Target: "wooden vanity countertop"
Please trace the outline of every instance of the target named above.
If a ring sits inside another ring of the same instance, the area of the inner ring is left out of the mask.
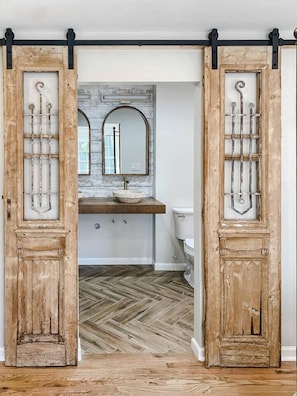
[[[141,202],[137,203],[119,203],[116,199],[112,197],[108,198],[94,197],[79,198],[79,214],[107,214],[111,213],[150,214],[162,214],[166,213],[166,206],[159,201],[151,197],[147,197],[143,198]]]

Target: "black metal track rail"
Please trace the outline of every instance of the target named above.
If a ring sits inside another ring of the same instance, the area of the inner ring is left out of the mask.
[[[208,40],[75,40],[75,33],[73,29],[68,29],[66,36],[67,40],[52,40],[36,39],[24,40],[14,39],[14,33],[10,28],[6,28],[5,38],[0,39],[0,46],[6,45],[7,68],[12,70],[12,51],[13,45],[22,46],[68,46],[68,65],[69,69],[74,69],[74,47],[77,46],[160,46],[199,46],[203,47],[212,46],[212,69],[218,69],[217,54],[217,48],[220,46],[272,46],[272,68],[278,69],[278,50],[279,46],[288,46],[297,44],[297,39],[287,40],[280,39],[278,29],[273,29],[269,34],[269,39],[265,40],[218,40],[218,33],[217,29],[212,29],[208,36]]]

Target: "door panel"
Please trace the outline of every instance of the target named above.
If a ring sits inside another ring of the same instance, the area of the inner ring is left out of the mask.
[[[205,49],[205,148],[204,179],[205,183],[204,216],[205,287],[206,292],[205,335],[206,366],[216,365],[236,367],[255,366],[278,366],[280,362],[280,137],[280,70],[272,70],[271,65],[272,57],[270,48],[228,48],[220,47],[218,52],[219,70],[211,69],[211,49]]]
[[[77,129],[76,70],[68,70],[67,48],[23,47],[14,46],[13,51],[13,69],[4,71],[5,125],[5,189],[4,193],[5,213],[5,364],[12,366],[56,366],[75,365],[77,361],[78,320],[77,301],[77,218],[78,214],[77,191]]]

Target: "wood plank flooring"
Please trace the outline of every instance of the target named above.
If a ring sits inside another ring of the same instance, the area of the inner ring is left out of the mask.
[[[184,279],[181,272],[154,271],[152,266],[124,265],[122,266],[80,266],[79,270],[80,308],[80,339],[83,354],[106,353],[137,353],[141,352],[162,353],[180,353],[191,352],[190,343],[193,333],[193,290]]]
[[[4,396],[12,395],[33,396],[161,396],[211,395],[220,396],[292,396],[296,390],[296,363],[283,363],[280,369],[247,368],[243,369],[213,367],[208,370],[198,361],[191,351],[179,352],[184,347],[189,349],[189,342],[192,335],[193,317],[193,291],[185,282],[180,273],[164,273],[164,279],[154,277],[150,267],[138,268],[133,266],[128,273],[124,274],[128,268],[119,268],[116,276],[110,274],[110,268],[100,268],[84,267],[80,269],[81,285],[80,290],[82,342],[85,351],[77,367],[45,368],[12,368],[0,363],[0,394]],[[110,338],[102,334],[91,336],[94,326],[100,325],[104,316],[117,323],[116,331],[108,328],[111,332]],[[156,342],[139,337],[144,328],[130,329],[139,322],[144,326],[150,327],[158,328],[156,336],[160,334],[162,341]],[[187,334],[188,340],[183,347],[181,340],[176,341],[178,353],[172,352],[174,345],[171,336],[165,334],[168,327],[177,325],[176,333],[182,331],[183,335]],[[151,353],[150,349],[162,347],[165,343],[167,352]],[[143,310],[146,304],[140,304],[141,296],[151,305],[147,310]],[[96,354],[89,354],[94,350],[101,352]],[[115,282],[118,287],[112,287],[111,282]],[[125,303],[120,303],[120,299],[125,299]],[[133,352],[126,353],[130,348]],[[133,310],[133,303],[137,309]],[[179,315],[174,314],[175,309]]]
[[[207,369],[191,354],[165,354],[135,353],[131,354],[118,353],[96,355],[88,355],[79,363],[78,367],[56,368],[9,368],[0,363],[0,396],[14,395],[31,396],[114,396],[118,395],[133,396],[175,396],[198,395],[233,396],[292,396],[296,390],[296,371],[295,363],[284,363],[281,369],[262,369],[248,368],[244,369],[220,368],[213,368]]]

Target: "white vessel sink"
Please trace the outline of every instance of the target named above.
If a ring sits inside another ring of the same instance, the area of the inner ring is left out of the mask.
[[[117,190],[113,191],[113,195],[119,202],[126,203],[137,203],[141,201],[144,196],[144,194],[142,191],[138,190],[126,190],[122,189],[124,190]]]

